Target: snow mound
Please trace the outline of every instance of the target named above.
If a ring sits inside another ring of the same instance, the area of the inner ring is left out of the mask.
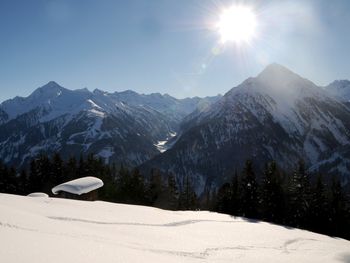
[[[142,262],[193,263],[218,262],[284,262],[288,263],[315,262],[350,262],[350,242],[342,239],[330,237],[310,232],[222,214],[203,211],[167,211],[150,207],[116,204],[98,201],[88,202],[56,198],[30,198],[14,195],[0,194],[0,254],[1,262],[11,263],[32,262],[38,263],[117,262],[137,263]]]
[[[26,196],[31,197],[43,197],[47,198],[49,196],[45,193],[39,192],[34,192],[36,193],[31,193]]]
[[[95,177],[85,177],[77,179],[76,179],[59,185],[53,188],[52,189],[53,194],[57,194],[61,191],[68,192],[74,194],[80,195],[97,189],[103,186],[104,185],[102,181],[102,180],[99,179]]]

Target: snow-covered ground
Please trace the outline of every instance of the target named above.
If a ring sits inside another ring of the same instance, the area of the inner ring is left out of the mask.
[[[12,262],[59,263],[80,262],[168,262],[294,262],[350,262],[350,242],[342,239],[334,238],[296,229],[291,229],[262,222],[250,222],[240,218],[235,218],[222,214],[206,212],[182,211],[172,212],[149,207],[125,205],[97,201],[92,202],[40,197],[30,197],[0,194],[0,261],[8,263]]]

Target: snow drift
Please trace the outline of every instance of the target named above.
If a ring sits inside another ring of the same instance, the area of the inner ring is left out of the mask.
[[[304,262],[350,262],[350,242],[342,239],[334,238],[297,229],[293,229],[266,223],[246,220],[242,218],[235,218],[227,215],[202,211],[166,211],[149,207],[115,204],[104,202],[91,202],[51,198],[34,198],[4,194],[0,194],[0,257],[2,262],[37,262],[63,262],[67,263],[74,262],[168,262]]]

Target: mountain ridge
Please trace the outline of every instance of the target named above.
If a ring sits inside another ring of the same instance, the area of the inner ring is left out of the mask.
[[[221,99],[204,110],[195,112],[186,117],[181,126],[183,134],[178,139],[172,149],[146,162],[142,167],[146,169],[150,167],[158,167],[163,170],[191,177],[199,193],[212,185],[216,187],[232,175],[233,171],[241,169],[246,159],[252,159],[258,168],[262,169],[265,163],[272,160],[276,161],[286,170],[292,170],[300,158],[305,160],[308,165],[316,167],[318,162],[322,162],[337,149],[350,145],[350,111],[344,104],[310,81],[274,63],[256,77],[249,78],[227,92]],[[347,184],[350,167],[349,163],[345,163],[344,167],[339,171],[343,176],[343,182]],[[178,182],[182,182],[182,178],[178,178]],[[346,155],[341,158],[349,159]]]
[[[60,152],[66,157],[92,153],[103,158],[107,162],[123,163],[132,166],[139,166],[144,171],[155,168],[176,174],[177,181],[181,186],[184,177],[190,176],[199,194],[207,187],[216,187],[232,175],[232,171],[241,169],[245,159],[253,158],[258,169],[262,168],[265,162],[276,160],[283,169],[291,170],[300,158],[305,159],[307,165],[314,171],[341,173],[344,184],[349,181],[350,165],[350,152],[346,150],[350,143],[350,111],[345,102],[328,89],[319,86],[279,64],[268,65],[258,76],[248,78],[222,96],[200,98],[198,97],[179,99],[158,93],[140,94],[131,90],[112,93],[97,89],[92,92],[86,89],[70,90],[62,87],[54,81],[39,88],[26,98],[17,97],[0,104],[0,155],[4,161],[17,165],[23,165],[40,152]]]
[[[193,110],[202,99],[190,99],[183,102],[172,97],[159,94],[141,95],[135,92],[119,92],[110,93],[99,90],[90,91],[86,89],[70,90],[62,87],[55,82],[50,82],[34,91],[26,98],[17,97],[6,101],[0,104],[0,129],[2,133],[0,137],[0,155],[4,161],[17,165],[26,165],[28,160],[41,152],[61,152],[66,158],[71,155],[78,157],[81,153],[85,154],[94,153],[110,162],[124,163],[135,166],[159,153],[157,146],[158,142],[165,140],[178,129],[178,123],[186,113]]]

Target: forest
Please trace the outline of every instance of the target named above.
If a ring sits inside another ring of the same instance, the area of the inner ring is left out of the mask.
[[[105,164],[103,160],[90,155],[86,157],[74,158],[63,160],[59,154],[55,154],[51,157],[41,154],[31,161],[28,170],[18,170],[14,167],[9,167],[0,161],[0,192],[5,193],[24,195],[34,192],[44,192],[52,196],[51,188],[66,181],[86,176],[94,176],[103,180],[104,186],[99,191],[99,199],[104,201],[151,206],[171,210],[208,210],[245,218],[250,221],[261,220],[289,227],[295,227],[332,236],[342,237],[350,240],[350,207],[349,196],[341,184],[339,179],[334,175],[330,181],[320,174],[309,174],[302,159],[295,165],[295,169],[287,173],[281,170],[276,162],[272,161],[266,164],[264,170],[260,173],[255,171],[253,161],[247,160],[242,171],[232,171],[232,178],[216,190],[206,190],[201,196],[197,196],[190,178],[184,177],[183,183],[177,182],[176,177],[171,173],[165,173],[153,168],[149,174],[141,174],[137,168],[130,169],[122,165],[118,166]]]

